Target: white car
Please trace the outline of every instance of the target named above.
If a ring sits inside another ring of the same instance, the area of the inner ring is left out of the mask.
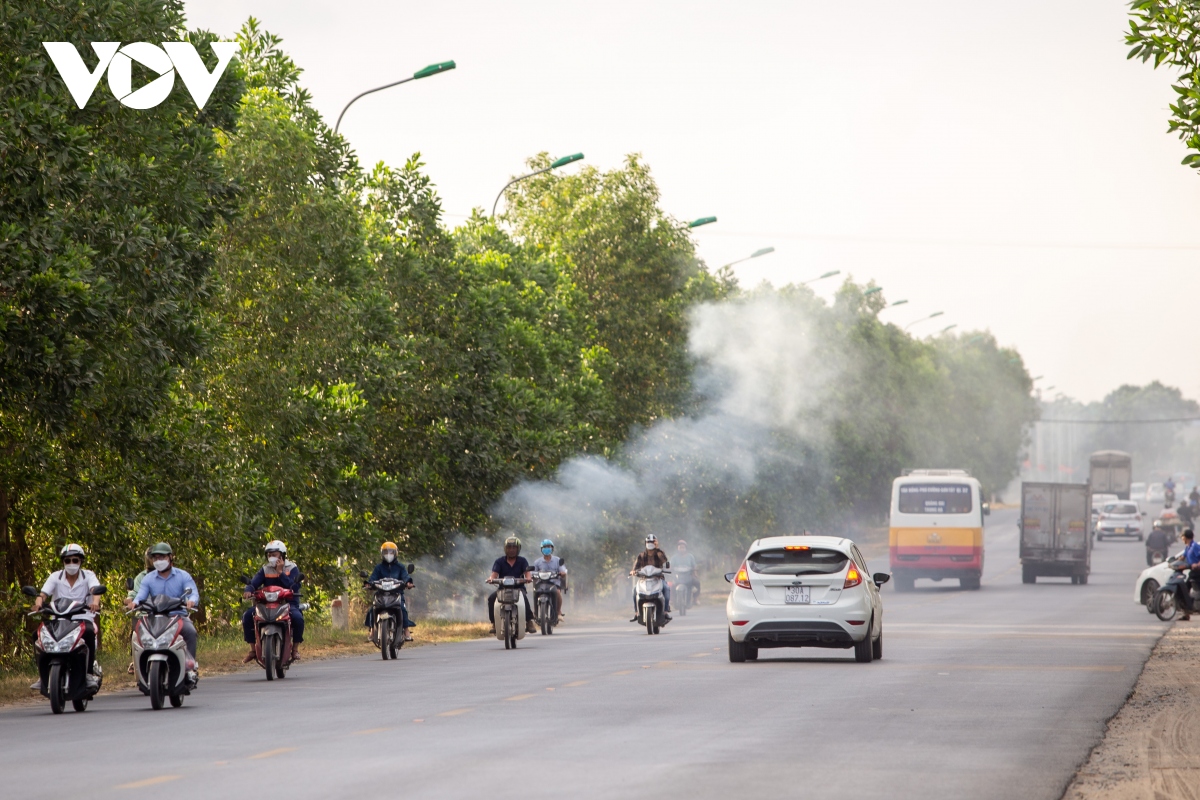
[[[1161,483],[1150,483],[1146,490],[1145,499],[1145,503],[1165,503],[1165,486]]]
[[[1136,501],[1116,501],[1107,503],[1101,508],[1100,513],[1095,529],[1095,537],[1097,541],[1116,536],[1125,537],[1134,537],[1139,541],[1144,540],[1142,511]]]
[[[1102,493],[1097,493],[1092,495],[1092,507],[1091,512],[1093,528],[1094,528],[1100,514],[1100,510],[1105,504],[1115,501],[1119,499],[1116,494]]]
[[[730,662],[756,661],[760,648],[807,647],[854,649],[856,661],[864,663],[882,658],[882,633],[883,611],[879,587],[891,577],[888,573],[869,574],[865,560],[851,539],[822,536],[784,536],[760,539],[753,542],[739,570],[724,577],[732,584],[726,607],[728,626],[728,646]]]
[[[1150,613],[1154,613],[1154,609],[1149,604],[1150,599],[1167,580],[1174,571],[1169,562],[1172,557],[1176,559],[1182,557],[1182,551],[1165,561],[1145,569],[1141,572],[1135,584],[1134,601],[1145,606]]]
[[[1144,501],[1146,497],[1147,484],[1143,482],[1135,482],[1130,484],[1130,495],[1129,499],[1137,501]]]

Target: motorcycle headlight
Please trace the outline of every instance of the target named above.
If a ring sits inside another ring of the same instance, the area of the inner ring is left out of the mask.
[[[44,626],[40,631],[39,638],[41,647],[48,652],[56,652],[57,648],[57,641]]]
[[[268,602],[277,602],[279,597],[279,592],[264,592],[263,595],[264,599]]]
[[[140,641],[143,648],[150,649],[155,649],[156,638],[147,631],[143,629],[140,632]]]

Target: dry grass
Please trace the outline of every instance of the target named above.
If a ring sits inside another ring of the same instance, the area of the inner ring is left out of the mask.
[[[363,655],[377,652],[377,648],[368,641],[365,629],[358,628],[345,632],[320,625],[309,625],[306,630],[305,642],[301,647],[302,661],[317,660]],[[202,676],[224,674],[245,669],[259,669],[258,665],[241,663],[248,649],[238,630],[217,636],[200,636],[198,657]],[[492,631],[488,624],[441,620],[421,620],[413,632],[415,641],[404,647],[442,644],[490,636]],[[104,672],[104,687],[101,694],[135,687],[134,678],[125,671],[130,659],[128,649],[123,647],[118,651],[110,637],[100,655],[100,662]],[[41,695],[29,688],[29,684],[38,678],[31,664],[26,670],[7,670],[0,678],[0,706],[24,703],[47,702]]]

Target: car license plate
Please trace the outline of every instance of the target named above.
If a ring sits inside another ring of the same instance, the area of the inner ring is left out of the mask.
[[[789,586],[785,588],[785,604],[807,604],[811,603],[811,587],[797,586]]]
[[[1126,533],[1126,528],[1122,527],[1118,527],[1114,529],[1114,532],[1118,534],[1122,534]]]

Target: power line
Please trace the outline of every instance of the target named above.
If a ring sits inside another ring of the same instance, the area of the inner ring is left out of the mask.
[[[1035,422],[1041,422],[1063,424],[1139,424],[1174,423],[1195,422],[1200,421],[1200,416],[1154,419],[1102,419],[1098,420],[1080,419],[1040,419]]]

